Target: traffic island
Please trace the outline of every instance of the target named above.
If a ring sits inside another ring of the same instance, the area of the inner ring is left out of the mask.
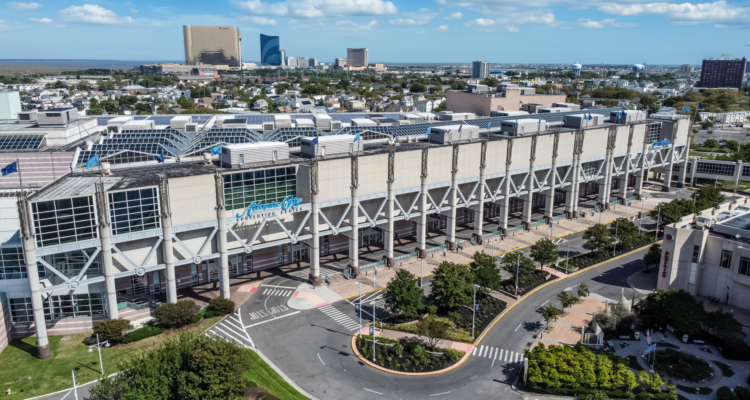
[[[439,374],[449,371],[459,366],[469,357],[473,346],[460,343],[440,340],[440,347],[433,344],[432,346],[419,336],[384,330],[376,330],[375,335],[375,343],[373,344],[373,337],[359,332],[352,337],[352,348],[357,357],[363,362],[370,366],[385,372],[407,376],[423,376]],[[398,340],[386,337],[394,334],[402,337]],[[373,362],[373,345],[375,348],[375,356]]]

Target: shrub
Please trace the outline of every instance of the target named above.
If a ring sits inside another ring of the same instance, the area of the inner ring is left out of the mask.
[[[735,395],[740,399],[738,400],[750,400],[750,389],[741,386],[737,386],[734,390]]]
[[[149,326],[145,326],[145,327],[135,330],[129,333],[125,341],[127,343],[131,343],[161,334],[166,330],[163,328]]]
[[[423,362],[427,360],[428,356],[427,352],[424,346],[419,345],[417,344],[411,348],[411,352],[415,359],[416,359]]]
[[[214,313],[212,311],[208,311],[203,314],[203,318],[207,318],[206,319],[214,317]]]
[[[194,324],[200,322],[203,318],[205,314],[205,313],[200,312],[196,314],[191,318],[190,324]]]
[[[231,314],[235,309],[235,304],[232,300],[226,299],[222,297],[215,297],[209,301],[209,305],[208,310],[212,312],[217,315],[222,315]]]
[[[730,360],[734,360],[745,361],[750,360],[750,347],[742,339],[739,338],[735,339],[731,339],[726,341],[722,347],[722,354],[726,359]]]
[[[738,398],[735,394],[729,387],[725,386],[723,386],[718,389],[716,393],[717,397],[717,400],[737,400]]]
[[[133,330],[133,327],[129,320],[122,319],[107,319],[98,321],[94,324],[93,331],[94,334],[98,334],[100,341],[109,340],[115,342],[124,342],[127,337],[127,332]]]
[[[176,303],[164,303],[154,311],[154,316],[158,324],[159,325],[167,329],[174,329],[191,323],[198,312],[199,308],[195,303],[189,300],[184,300]]]
[[[400,357],[403,353],[404,348],[403,347],[400,343],[396,343],[393,348],[394,353],[398,356]]]

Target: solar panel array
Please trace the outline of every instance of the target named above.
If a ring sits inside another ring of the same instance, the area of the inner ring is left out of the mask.
[[[0,150],[29,150],[38,149],[41,147],[46,147],[45,135],[2,135],[0,138]]]
[[[166,157],[193,156],[219,144],[235,144],[268,141],[286,142],[293,146],[298,145],[301,137],[315,137],[327,134],[314,127],[282,127],[267,133],[261,133],[243,128],[213,128],[195,135],[174,129],[128,130],[104,139],[102,144],[94,144],[91,150],[81,152],[77,162],[80,165],[94,155],[99,155],[100,159],[116,156],[124,160],[154,159],[163,152]],[[374,132],[389,138],[395,131],[398,136],[423,135],[428,127],[437,126],[453,125],[461,123],[486,128],[489,122],[494,127],[499,127],[502,121],[530,118],[540,118],[539,114],[521,116],[489,117],[458,121],[427,121],[411,124],[393,126],[345,127],[329,135],[363,133],[366,140],[369,136],[364,132]],[[344,114],[329,114],[332,119],[350,123],[353,118],[399,119],[400,113],[346,113]],[[247,120],[249,124],[260,124],[264,121],[274,121],[274,115],[247,115],[239,114],[232,117]],[[541,116],[544,121],[551,122],[562,121],[566,115],[579,114],[585,111],[572,111],[564,113],[545,114]],[[173,116],[150,116],[145,119],[154,119],[157,125],[168,125]],[[611,108],[609,109],[586,109],[585,113],[606,115],[623,108]],[[192,116],[193,122],[203,124],[214,115]],[[312,119],[313,115],[309,114],[289,115],[293,118]],[[99,124],[104,126],[111,117],[98,117]],[[34,146],[34,142],[20,142],[19,146]],[[5,148],[0,141],[0,149]],[[13,145],[9,139],[9,146]]]

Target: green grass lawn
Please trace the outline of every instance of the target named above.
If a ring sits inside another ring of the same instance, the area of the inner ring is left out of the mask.
[[[259,386],[266,388],[270,393],[283,400],[303,400],[308,399],[297,391],[280,376],[253,351],[246,349],[244,351],[250,362],[251,369],[246,372],[244,376]]]

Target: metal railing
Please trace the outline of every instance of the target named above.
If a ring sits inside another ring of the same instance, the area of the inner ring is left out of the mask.
[[[484,239],[492,237],[499,236],[501,235],[501,232],[497,231],[499,232],[494,232],[486,234],[483,234],[482,237]]]
[[[426,248],[426,253],[430,253],[446,249],[447,247],[447,245],[442,245],[440,246],[435,247],[427,249]]]
[[[560,214],[562,215],[553,216],[551,220],[554,221],[566,218],[566,215],[564,214]]]
[[[416,252],[412,252],[404,255],[399,256],[394,258],[394,261],[399,261],[414,257],[418,256]]]
[[[637,196],[632,196],[625,199],[628,201],[636,200],[637,198]]]
[[[535,226],[544,224],[547,221],[543,220],[538,220],[540,221],[534,221],[530,223],[530,226]]]
[[[373,269],[379,266],[381,266],[385,264],[385,261],[383,260],[377,262],[368,264],[365,265],[360,267],[360,271],[371,269]]]
[[[522,224],[521,226],[518,226],[510,228],[507,229],[508,232],[511,232],[523,229],[523,228]]]
[[[609,204],[610,206],[620,204],[620,201],[618,200],[614,201],[609,202]]]

